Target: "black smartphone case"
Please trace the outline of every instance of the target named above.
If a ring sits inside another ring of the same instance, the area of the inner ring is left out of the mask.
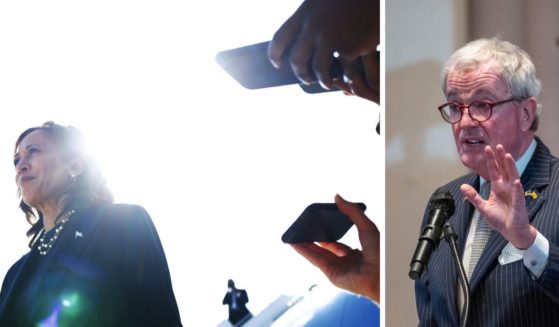
[[[285,232],[281,238],[284,243],[301,243],[324,242],[334,242],[338,240],[350,229],[353,224],[351,220],[344,214],[339,211],[335,203],[313,203],[306,208],[303,212]],[[357,203],[364,211],[367,207],[362,203]]]
[[[267,50],[269,41],[222,51],[217,53],[215,60],[224,70],[244,87],[251,90],[256,89],[286,85],[297,84],[307,93],[315,93],[328,92],[317,83],[313,83],[309,85],[301,84],[293,72],[290,65],[286,62],[281,68],[277,69],[271,64],[267,56]],[[342,70],[338,63],[332,67],[332,75],[339,77],[342,75]],[[338,89],[334,88],[330,91],[337,91]]]

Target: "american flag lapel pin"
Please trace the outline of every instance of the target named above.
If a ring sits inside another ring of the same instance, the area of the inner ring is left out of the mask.
[[[83,235],[80,231],[76,230],[75,233],[75,239],[79,238],[78,237],[82,238],[83,236]]]

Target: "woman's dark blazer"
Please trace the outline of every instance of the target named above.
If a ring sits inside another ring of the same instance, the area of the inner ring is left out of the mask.
[[[91,207],[86,210],[78,210],[66,225],[60,236],[46,256],[39,255],[36,246],[12,266],[5,277],[0,295],[0,326],[35,326],[42,322],[53,321],[55,326],[181,326],[179,312],[172,288],[169,270],[161,243],[156,230],[148,214],[142,207],[134,205],[111,204]]]

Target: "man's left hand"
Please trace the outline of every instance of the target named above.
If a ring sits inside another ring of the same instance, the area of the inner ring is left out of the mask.
[[[491,182],[491,192],[487,200],[483,200],[476,190],[469,185],[463,184],[460,189],[464,195],[474,206],[486,220],[489,225],[501,234],[513,245],[519,249],[526,249],[533,244],[537,235],[537,230],[529,223],[524,194],[524,190],[520,182],[520,177],[513,158],[511,154],[506,152],[503,146],[499,144],[494,151],[490,146],[485,146],[485,153],[487,161],[488,174],[489,182]]]

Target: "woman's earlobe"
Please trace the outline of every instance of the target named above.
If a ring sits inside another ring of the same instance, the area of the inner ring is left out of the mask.
[[[81,161],[76,159],[71,164],[69,168],[70,168],[70,178],[72,178],[74,180],[82,173],[83,169],[83,164]]]

